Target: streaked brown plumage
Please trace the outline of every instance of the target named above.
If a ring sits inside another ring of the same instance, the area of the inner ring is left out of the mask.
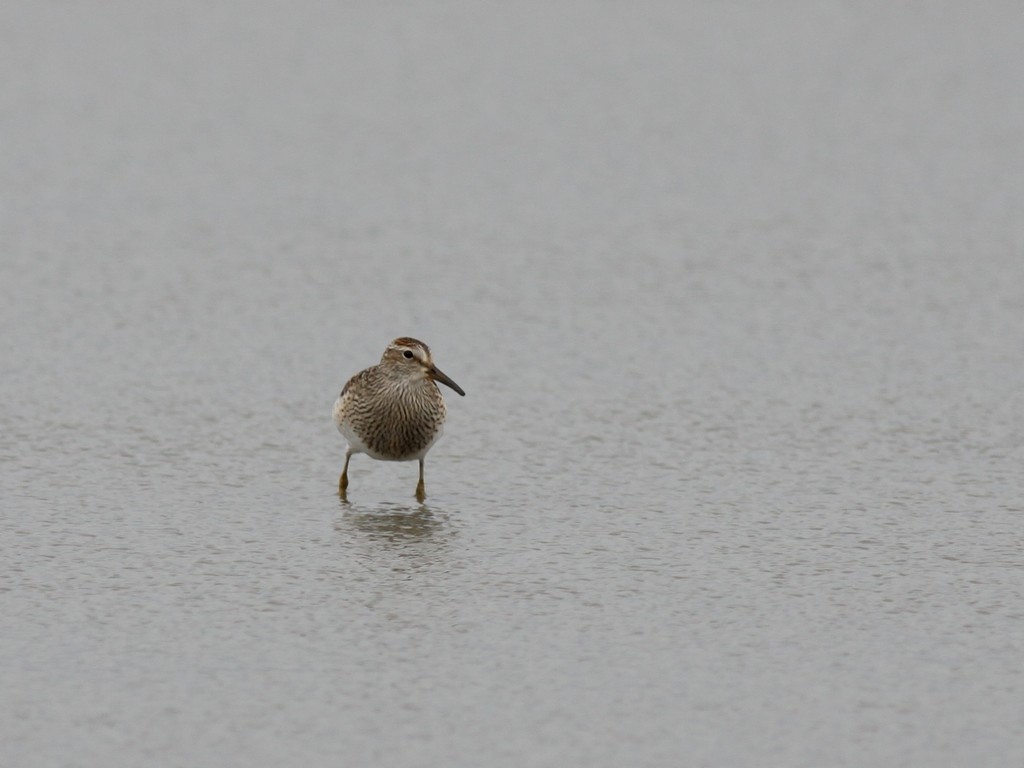
[[[425,497],[423,470],[425,455],[441,435],[447,408],[435,381],[440,381],[464,396],[464,391],[434,365],[429,348],[424,343],[410,337],[400,337],[391,342],[381,358],[381,362],[354,375],[346,384],[334,405],[333,414],[336,425],[348,443],[343,471],[339,481],[339,491],[344,497],[348,484],[347,469],[352,453],[365,453],[378,460],[419,462],[419,480],[415,495],[421,502]]]

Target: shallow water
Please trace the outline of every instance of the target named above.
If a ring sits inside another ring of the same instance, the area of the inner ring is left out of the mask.
[[[0,341],[0,484],[4,559],[0,755],[2,765],[1004,766],[1024,763],[1024,563],[1021,528],[1024,415],[1024,144],[1024,27],[1013,3],[913,9],[796,2],[785,7],[522,5],[498,11],[452,1],[423,7],[241,5],[10,5],[0,10],[0,92]],[[468,397],[450,397],[447,433],[426,460],[427,504],[415,503],[416,466],[353,458],[347,504],[335,492],[344,449],[329,410],[347,376],[375,361],[393,336],[421,337]]]

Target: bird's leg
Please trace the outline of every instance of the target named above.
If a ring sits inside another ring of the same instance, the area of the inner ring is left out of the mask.
[[[350,458],[352,453],[350,448],[346,450],[344,467],[339,480],[339,494],[343,497],[345,497],[348,485],[348,479],[347,472]]]
[[[424,459],[420,458],[419,461],[419,478],[416,490],[416,499],[421,503],[426,499],[424,481]]]

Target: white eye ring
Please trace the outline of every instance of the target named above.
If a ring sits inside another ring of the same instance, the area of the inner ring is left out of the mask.
[[[414,355],[413,354],[410,350],[406,350],[403,352],[403,356],[407,359],[412,359]]]

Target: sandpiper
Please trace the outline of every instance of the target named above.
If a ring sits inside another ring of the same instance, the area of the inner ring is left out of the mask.
[[[355,374],[345,385],[333,408],[334,421],[347,442],[344,467],[339,481],[339,493],[345,498],[348,482],[347,472],[350,458],[355,453],[365,453],[376,460],[419,462],[419,479],[416,489],[416,498],[421,502],[425,499],[424,478],[424,456],[441,436],[446,413],[445,402],[435,382],[440,381],[464,397],[465,391],[434,365],[429,347],[421,341],[407,337],[400,337],[391,342],[382,355],[380,363]]]

